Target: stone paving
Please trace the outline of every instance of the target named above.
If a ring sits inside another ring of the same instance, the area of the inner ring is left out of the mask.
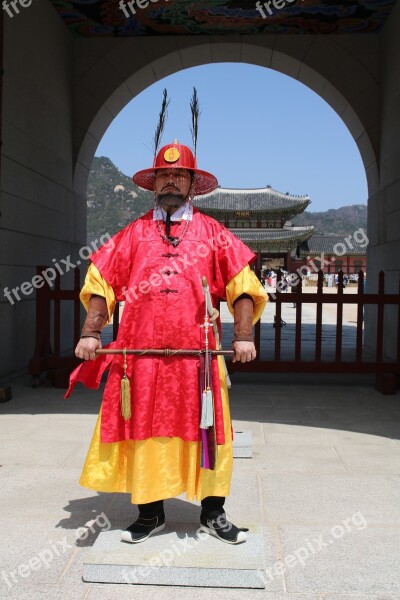
[[[234,430],[252,431],[253,459],[235,459],[231,493],[226,502],[226,512],[233,522],[242,526],[256,518],[263,529],[267,565],[264,590],[144,585],[91,584],[82,581],[83,563],[95,540],[109,522],[114,529],[121,522],[131,523],[138,514],[128,495],[98,493],[80,486],[78,481],[100,404],[99,392],[80,389],[68,400],[63,400],[63,391],[44,387],[32,389],[27,376],[12,382],[13,400],[0,405],[0,525],[1,537],[0,598],[15,600],[123,600],[128,598],[159,599],[208,599],[210,594],[219,599],[320,600],[400,599],[400,396],[381,396],[368,381],[346,376],[264,375],[234,374],[231,403]],[[193,517],[199,503],[186,501],[184,496],[166,501],[166,509],[172,516],[178,509],[183,521]],[[226,549],[221,541],[220,551],[223,556]]]

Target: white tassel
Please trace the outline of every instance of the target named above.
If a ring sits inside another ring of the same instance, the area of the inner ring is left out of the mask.
[[[205,429],[207,428],[206,421],[206,417],[207,393],[205,389],[202,394],[202,405],[201,418],[200,427],[201,429]]]
[[[207,426],[212,426],[213,424],[213,397],[211,389],[207,389],[207,412],[206,410],[207,417]]]
[[[200,428],[205,429],[213,425],[213,400],[212,391],[209,389],[203,391],[202,398],[202,410],[201,417]]]

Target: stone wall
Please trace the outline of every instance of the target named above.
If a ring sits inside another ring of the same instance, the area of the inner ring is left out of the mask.
[[[74,201],[71,122],[72,118],[72,99],[71,88],[73,61],[72,38],[49,2],[36,2],[28,8],[21,8],[20,13],[11,18],[4,12],[4,79],[3,98],[0,242],[0,377],[25,369],[34,349],[35,333],[35,290],[31,287],[31,293],[24,294],[17,290],[20,300],[12,293],[13,305],[4,295],[4,288],[15,289],[34,277],[36,265],[51,264],[52,259],[63,259],[86,240],[85,207],[77,206]],[[64,321],[64,332],[72,328],[67,317]]]
[[[377,292],[378,273],[382,269],[386,274],[386,291],[397,293],[399,289],[400,267],[400,75],[400,6],[397,2],[380,36],[381,132],[380,141],[379,190],[370,196],[368,208],[368,223],[369,239],[367,289],[371,292]],[[392,307],[387,310],[385,322],[385,354],[395,359],[396,353],[397,329],[392,325],[397,322],[397,308]],[[375,341],[375,310],[366,310],[367,322],[367,344],[373,348]]]

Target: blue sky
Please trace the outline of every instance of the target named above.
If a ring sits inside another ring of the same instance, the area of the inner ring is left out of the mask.
[[[110,125],[97,150],[96,156],[108,156],[124,174],[130,175],[142,168],[151,167],[153,159],[151,147],[162,99],[162,91],[166,86],[170,99],[167,123],[161,144],[168,144],[176,137],[181,142],[191,146],[190,124],[191,120],[189,104],[193,86],[197,88],[202,112],[200,118],[197,159],[199,168],[211,171],[223,187],[255,188],[269,185],[280,191],[299,195],[308,194],[312,201],[310,210],[315,212],[352,204],[366,204],[368,196],[365,172],[357,146],[343,122],[327,103],[309,89],[293,79],[269,69],[245,64],[225,63],[201,66],[181,71],[154,84],[129,103]]]

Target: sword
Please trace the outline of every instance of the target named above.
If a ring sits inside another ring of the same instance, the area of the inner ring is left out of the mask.
[[[219,315],[219,311],[213,307],[212,302],[211,296],[208,284],[206,277],[202,276],[202,281],[203,289],[205,294],[207,310],[211,320],[216,343],[218,349],[221,349],[221,344],[220,340],[218,327],[216,321]],[[231,383],[228,372],[224,356],[233,356],[235,351],[225,351],[230,354],[222,354],[222,359],[223,365],[227,386],[229,388],[231,387]]]
[[[119,354],[146,355],[175,356],[174,355],[202,356],[206,354],[206,350],[188,349],[97,349],[95,352],[96,355],[115,354]],[[217,350],[208,350],[208,354],[216,356],[218,355],[223,356],[233,356],[235,351],[219,349]]]

